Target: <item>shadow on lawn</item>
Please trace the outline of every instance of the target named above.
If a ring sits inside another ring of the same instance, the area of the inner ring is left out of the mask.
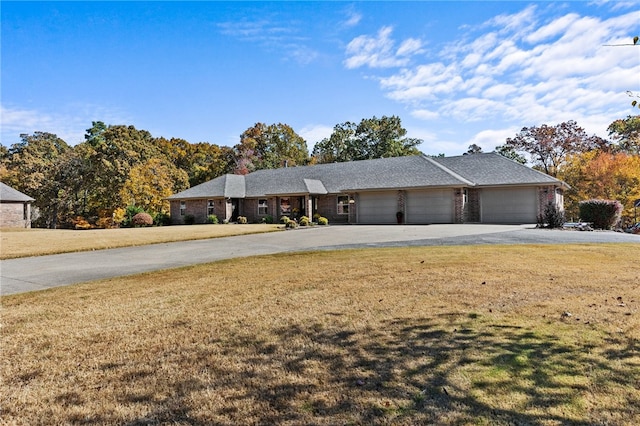
[[[196,425],[205,424],[463,424],[468,422],[494,424],[631,424],[640,417],[639,400],[633,400],[635,394],[618,395],[624,402],[612,407],[607,401],[591,401],[585,405],[584,398],[604,396],[616,386],[635,389],[639,379],[629,372],[637,371],[638,342],[612,341],[608,346],[622,349],[602,351],[576,342],[567,345],[552,335],[541,335],[524,328],[475,323],[475,317],[451,318],[448,327],[425,321],[397,319],[363,332],[322,328],[320,324],[308,327],[294,326],[275,331],[279,344],[255,341],[246,335],[242,347],[250,349],[241,361],[248,369],[238,380],[237,373],[208,364],[207,355],[201,356],[202,368],[208,368],[213,381],[195,380],[186,387],[183,380],[177,383],[174,398],[164,404],[160,410],[129,424],[134,425],[167,423]],[[233,399],[225,400],[225,408],[207,415],[195,414],[190,395],[204,389],[219,392],[241,389]],[[235,348],[229,348],[228,356],[234,356]],[[252,369],[251,365],[261,365],[259,371]]]

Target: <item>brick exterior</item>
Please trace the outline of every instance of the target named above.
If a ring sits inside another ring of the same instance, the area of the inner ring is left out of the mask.
[[[16,202],[2,202],[0,205],[0,227],[7,228],[31,228],[31,207],[30,203]]]
[[[472,222],[470,223],[480,222],[480,190],[473,188],[467,188],[466,191],[466,202],[464,206],[463,222]]]
[[[538,200],[538,216],[544,214],[544,210],[548,203],[557,206],[560,210],[564,210],[564,197],[562,189],[551,186],[537,186]]]
[[[454,190],[454,223],[465,223],[465,196],[464,189],[460,188]]]

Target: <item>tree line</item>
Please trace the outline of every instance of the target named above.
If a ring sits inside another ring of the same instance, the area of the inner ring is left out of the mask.
[[[81,218],[99,226],[112,226],[114,218],[118,223],[124,220],[127,209],[135,211],[144,210],[152,215],[157,224],[167,220],[169,207],[165,197],[228,173],[246,174],[256,170],[338,161],[418,154],[417,145],[422,141],[407,138],[399,117],[364,118],[357,127],[351,123],[338,124],[336,128],[354,128],[349,136],[341,139],[341,144],[348,147],[350,155],[341,154],[339,160],[328,154],[331,145],[328,141],[324,150],[317,149],[310,155],[305,140],[288,125],[257,123],[242,133],[238,144],[233,147],[221,146],[204,142],[194,143],[178,138],[153,137],[149,131],[137,129],[131,125],[108,125],[98,120],[87,130],[84,142],[71,146],[54,134],[40,131],[20,135],[20,141],[8,147],[0,146],[0,180],[35,199],[34,210],[37,214],[33,222],[34,227],[73,227]],[[332,142],[339,140],[332,135]]]
[[[256,170],[419,154],[420,139],[408,137],[398,116],[384,116],[337,124],[329,137],[318,142],[310,154],[305,140],[288,125],[257,123],[241,134],[237,145],[230,147],[203,142],[191,143],[183,139],[156,137],[131,125],[108,125],[100,121],[93,122],[82,143],[71,146],[54,134],[39,131],[20,135],[20,141],[8,147],[0,146],[0,180],[36,199],[34,227],[72,227],[81,218],[99,226],[111,226],[126,219],[126,210],[149,212],[158,224],[168,219],[167,196],[228,173],[246,174]],[[620,200],[631,213],[633,200],[640,198],[640,115],[614,121],[609,127],[611,141],[589,135],[573,121],[557,124],[526,128],[494,149],[500,154],[566,181],[571,187],[565,195],[568,214],[576,214],[578,201],[589,198],[611,198]],[[483,151],[476,145],[471,145],[467,155]]]

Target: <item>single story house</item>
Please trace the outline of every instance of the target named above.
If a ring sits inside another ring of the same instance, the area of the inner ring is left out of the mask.
[[[1,182],[0,183],[0,227],[13,228],[31,228],[31,203],[36,200],[28,196]]]
[[[269,217],[277,222],[281,216],[312,216],[316,213],[329,219],[330,223],[371,224],[502,223],[536,223],[538,216],[549,202],[562,209],[564,182],[495,153],[482,153],[451,157],[431,157],[422,155],[263,170],[259,170],[245,175],[224,175],[168,197],[172,222],[176,224],[184,223],[187,216],[191,216],[195,223],[205,223],[209,214],[215,214],[219,220],[235,221],[238,216],[246,216],[249,222],[260,222]]]

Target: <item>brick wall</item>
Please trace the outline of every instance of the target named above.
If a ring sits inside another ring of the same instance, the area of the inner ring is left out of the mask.
[[[30,215],[31,217],[30,204],[28,203],[8,203],[0,203],[0,227],[13,228],[30,228],[31,226]]]

